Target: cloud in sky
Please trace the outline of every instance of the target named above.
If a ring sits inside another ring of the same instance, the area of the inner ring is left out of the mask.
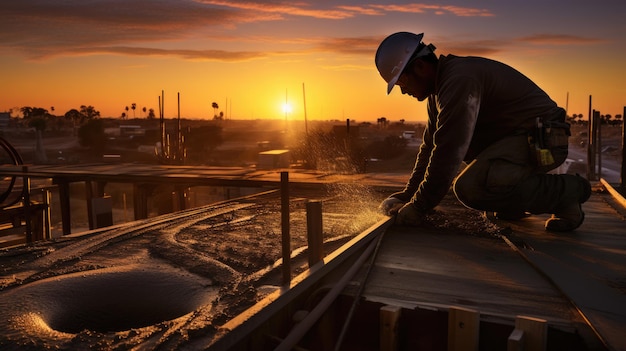
[[[570,91],[573,98],[591,93],[607,96],[614,104],[619,104],[621,69],[624,53],[624,25],[619,16],[626,10],[623,0],[606,0],[603,6],[583,0],[527,0],[522,2],[479,1],[470,3],[459,0],[425,1],[395,0],[103,0],[17,0],[4,2],[1,7],[0,36],[0,60],[7,80],[16,83],[2,91],[6,105],[56,105],[61,109],[88,101],[112,116],[118,114],[117,107],[130,96],[149,101],[152,89],[185,90],[192,116],[203,116],[203,94],[225,95],[239,102],[240,114],[248,116],[271,115],[270,107],[259,107],[276,98],[272,94],[307,82],[310,106],[317,100],[319,115],[344,114],[403,116],[414,107],[399,96],[380,94],[380,80],[372,63],[376,47],[385,36],[400,30],[425,31],[425,41],[436,45],[439,54],[486,56],[511,64],[535,78],[552,94],[564,97]],[[87,90],[69,85],[58,86],[58,82],[83,80],[86,74],[99,82],[97,88]],[[35,92],[27,82],[34,80],[41,82]],[[580,65],[594,68],[580,72]]]
[[[43,0],[20,0],[3,4],[4,19],[0,23],[0,46],[3,50],[24,55],[31,59],[45,59],[49,57],[94,54],[116,54],[173,56],[186,59],[202,59],[232,61],[247,60],[265,57],[273,53],[265,52],[214,47],[209,50],[200,50],[190,47],[172,49],[171,46],[186,40],[208,40],[216,47],[220,41],[246,41],[246,38],[223,35],[243,24],[267,21],[280,21],[288,18],[299,17],[329,20],[339,20],[363,16],[376,16],[391,12],[446,14],[454,16],[493,16],[488,10],[467,7],[417,4],[391,5],[369,4],[335,4],[331,2],[255,1],[187,0],[155,1],[95,0],[53,1]],[[307,51],[316,50],[355,54],[370,54],[381,38],[357,38],[347,38],[310,40],[310,46],[299,46],[299,50]],[[286,54],[284,50],[273,54]],[[346,42],[350,43],[350,48],[346,49]]]
[[[544,33],[546,34],[538,34],[530,36],[523,37],[518,39],[518,41],[523,42],[534,44],[547,45],[580,45],[595,44],[604,42],[604,40],[597,38],[586,37],[584,36],[566,35],[550,34]]]

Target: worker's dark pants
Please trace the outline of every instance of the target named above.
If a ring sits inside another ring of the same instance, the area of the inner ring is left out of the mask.
[[[578,200],[580,190],[580,182],[577,176],[564,174],[545,174],[549,170],[557,167],[564,162],[567,156],[567,146],[552,151],[554,158],[556,162],[550,167],[538,168],[531,152],[526,134],[522,134],[505,138],[495,143],[486,149],[462,171],[454,183],[454,190],[457,197],[465,206],[478,210],[508,213],[529,212],[534,214],[545,213],[552,213]]]

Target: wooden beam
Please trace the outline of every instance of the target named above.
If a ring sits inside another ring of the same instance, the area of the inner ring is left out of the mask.
[[[84,181],[87,212],[88,222],[89,229],[92,230],[96,228],[95,224],[93,220],[93,210],[92,201],[94,197],[93,190],[93,186],[92,182],[88,180],[89,181]]]
[[[453,307],[455,306],[449,308],[448,323],[448,351],[477,351],[479,344],[480,313],[477,311],[460,307]]]
[[[57,183],[59,191],[59,197],[61,212],[63,232],[63,235],[67,235],[71,234],[71,221],[70,198],[70,188],[69,183],[62,180],[58,180]]]
[[[379,349],[382,351],[393,351],[397,350],[398,344],[398,335],[399,321],[401,314],[401,307],[389,305],[381,307],[380,312],[380,342]]]
[[[519,329],[514,329],[512,333],[510,335],[507,341],[507,351],[524,351],[524,334],[523,330]]]
[[[523,330],[524,336],[524,351],[545,351],[547,344],[547,321],[542,319],[524,316],[517,316],[515,324],[515,329]]]
[[[148,217],[148,190],[146,184],[133,184],[133,194],[134,216],[134,220],[147,219]]]
[[[308,263],[310,267],[323,260],[324,256],[323,245],[323,233],[322,210],[322,201],[309,201],[306,203],[307,225],[308,255]]]

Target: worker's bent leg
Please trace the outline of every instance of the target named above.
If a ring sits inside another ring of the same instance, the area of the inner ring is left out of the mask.
[[[580,205],[589,198],[591,191],[590,183],[585,179],[577,175],[565,174],[548,174],[538,171],[534,165],[524,136],[517,136],[504,139],[489,147],[474,160],[457,178],[454,185],[454,190],[457,197],[464,205],[474,209],[501,213],[511,218],[520,213],[529,212],[535,214],[550,213],[554,216],[546,222],[546,229],[553,231],[570,231],[581,225],[584,219],[584,214]],[[567,147],[552,151],[559,154],[554,157],[557,161],[552,168],[557,167],[567,156]]]
[[[518,190],[520,186],[534,171],[534,165],[531,161],[527,138],[525,134],[505,138],[495,143],[486,149],[472,162],[466,168],[457,178],[454,185],[454,190],[457,197],[465,206],[480,210],[505,212],[526,211],[526,206],[520,202],[522,198]]]

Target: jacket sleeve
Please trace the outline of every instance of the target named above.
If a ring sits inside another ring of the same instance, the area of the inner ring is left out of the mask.
[[[424,179],[430,158],[434,147],[433,142],[433,132],[436,127],[436,120],[437,116],[436,107],[434,104],[434,98],[430,97],[428,100],[428,121],[422,137],[422,142],[419,149],[411,175],[403,191],[390,195],[406,202],[410,201],[418,190],[420,184]]]
[[[436,126],[429,125],[427,130],[435,130],[424,141],[424,157],[429,152],[430,157],[422,159],[422,148],[412,176],[406,187],[413,189],[416,185],[415,181],[421,177],[411,201],[420,211],[427,211],[435,207],[447,193],[468,150],[474,131],[479,110],[481,93],[480,84],[473,78],[460,77],[453,80],[449,80],[440,86],[435,104],[430,102],[436,99],[429,99],[429,113],[436,115]],[[432,109],[436,106],[436,111]]]

